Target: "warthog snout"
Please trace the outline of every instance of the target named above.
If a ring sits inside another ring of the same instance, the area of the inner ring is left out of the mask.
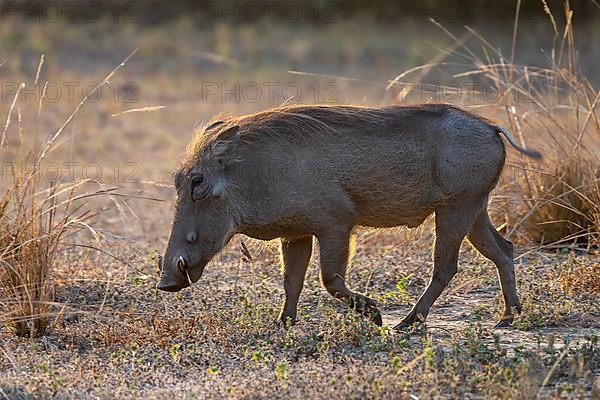
[[[157,286],[157,288],[164,291],[173,292],[179,291],[185,287],[187,283],[184,276],[180,271],[180,267],[185,267],[185,261],[181,255],[177,261],[176,260],[177,270],[175,271],[169,267],[172,262],[167,259],[166,263],[164,259],[161,255],[158,259],[158,266],[161,273],[161,278]]]
[[[200,279],[204,269],[205,263],[200,263],[199,265],[191,266],[181,254],[177,256],[168,258],[159,257],[159,268],[162,272],[160,281],[157,286],[157,289],[170,292],[176,292],[191,285]]]

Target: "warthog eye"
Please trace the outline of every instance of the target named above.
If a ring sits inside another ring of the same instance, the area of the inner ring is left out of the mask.
[[[198,176],[194,176],[191,181],[191,185],[192,189],[203,183],[204,179],[205,178],[201,175],[196,175]]]
[[[209,185],[203,185],[206,187],[200,187],[204,182],[204,177],[201,175],[197,175],[192,178],[191,183],[191,196],[193,201],[198,200],[206,197],[210,191]]]

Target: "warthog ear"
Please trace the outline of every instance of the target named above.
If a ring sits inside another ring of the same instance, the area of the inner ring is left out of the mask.
[[[204,131],[205,132],[209,131],[223,124],[226,121],[220,120],[214,122],[205,128]]]
[[[234,126],[229,128],[220,134],[218,135],[223,138],[216,141],[211,148],[211,156],[219,162],[219,164],[226,165],[239,160],[238,155],[238,147],[241,142],[241,139],[239,131],[239,126]]]

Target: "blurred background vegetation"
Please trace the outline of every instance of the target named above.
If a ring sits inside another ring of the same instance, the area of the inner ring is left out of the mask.
[[[157,1],[99,0],[65,1],[3,1],[1,8],[2,15],[0,52],[10,69],[35,68],[40,53],[44,53],[56,68],[69,69],[104,67],[118,62],[135,46],[142,50],[138,56],[140,72],[210,73],[225,68],[237,74],[262,73],[270,74],[275,70],[297,69],[339,75],[349,74],[356,78],[385,80],[394,77],[398,71],[429,61],[439,50],[451,46],[454,40],[428,20],[434,19],[467,44],[479,41],[472,35],[465,35],[464,25],[469,25],[509,57],[516,11],[519,4],[519,25],[514,62],[523,65],[546,65],[555,40],[552,22],[546,11],[552,11],[559,27],[565,24],[564,16],[565,2],[531,0],[515,1],[465,0],[441,1],[408,1],[392,2],[377,0],[366,2],[355,0],[294,0],[279,2],[264,0],[224,1],[214,0],[169,2]],[[600,77],[592,60],[600,55],[600,48],[595,45],[600,37],[599,8],[594,0],[569,1],[573,13],[575,34],[583,72],[597,83]],[[433,71],[431,79],[443,79]]]

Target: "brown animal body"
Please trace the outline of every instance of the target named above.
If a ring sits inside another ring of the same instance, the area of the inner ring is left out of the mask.
[[[433,275],[428,286],[399,328],[424,320],[434,302],[456,273],[459,248],[465,236],[485,256],[497,266],[506,308],[499,325],[509,325],[520,306],[516,291],[511,243],[503,238],[490,223],[487,211],[488,196],[496,184],[504,165],[505,149],[500,132],[521,152],[538,159],[539,153],[519,148],[505,130],[478,116],[448,105],[427,105],[374,108],[347,106],[287,106],[243,117],[218,121],[199,132],[189,147],[187,159],[176,172],[175,183],[178,195],[173,226],[162,268],[162,276],[157,288],[168,291],[178,291],[199,279],[206,264],[238,233],[264,240],[280,238],[284,275],[285,300],[280,318],[295,323],[297,304],[311,255],[314,235],[319,241],[322,283],[330,294],[381,324],[381,315],[373,300],[350,290],[345,283],[351,233],[356,226],[376,227],[417,226],[434,212],[436,233]]]

